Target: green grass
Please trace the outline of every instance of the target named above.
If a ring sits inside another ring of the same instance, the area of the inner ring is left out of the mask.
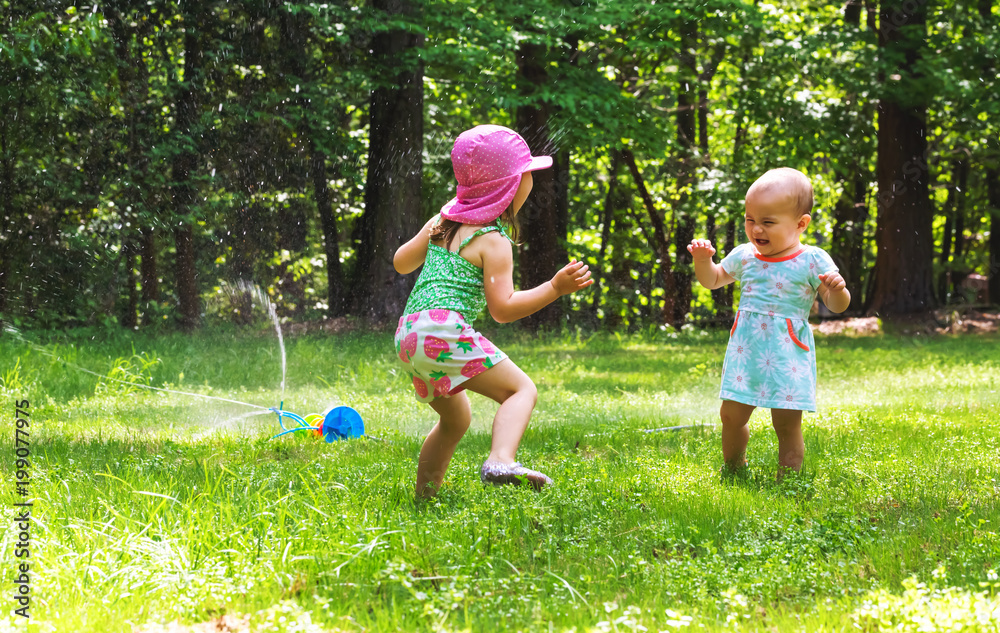
[[[254,631],[539,630],[950,630],[997,631],[1000,503],[1000,339],[995,336],[819,338],[819,413],[805,415],[806,459],[802,475],[775,484],[776,442],[765,412],[751,420],[750,475],[734,483],[719,482],[718,380],[726,333],[621,337],[564,335],[537,339],[504,327],[492,336],[539,385],[539,404],[518,456],[553,477],[558,484],[543,493],[481,487],[477,468],[488,451],[493,404],[473,395],[474,426],[457,451],[441,495],[429,504],[413,501],[416,452],[435,419],[430,408],[416,402],[394,359],[390,334],[298,337],[289,341],[285,408],[304,415],[341,402],[361,411],[372,439],[325,444],[308,437],[267,438],[279,430],[273,415],[242,417],[255,410],[239,405],[131,388],[78,370],[272,407],[279,402],[280,362],[274,334],[213,330],[193,335],[52,336],[37,346],[0,336],[3,508],[11,517],[14,401],[31,400],[33,524],[32,631],[132,631],[152,623],[202,623],[222,613],[249,614]],[[10,610],[15,567],[13,530],[4,530],[0,590]],[[24,630],[20,619],[0,617],[0,631]],[[644,432],[679,424],[705,425],[676,432]]]

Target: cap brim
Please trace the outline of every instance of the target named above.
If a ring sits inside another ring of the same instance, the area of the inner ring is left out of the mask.
[[[551,156],[533,156],[528,166],[522,171],[535,171],[549,168],[553,165],[553,160]]]

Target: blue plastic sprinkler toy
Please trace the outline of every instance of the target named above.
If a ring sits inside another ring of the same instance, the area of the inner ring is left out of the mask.
[[[310,431],[314,434],[322,437],[329,443],[342,439],[361,437],[365,434],[363,421],[359,413],[351,407],[345,406],[332,406],[321,414],[309,414],[304,418],[294,413],[283,410],[283,400],[279,407],[269,409],[277,414],[279,424],[283,431],[270,439],[301,431]],[[297,427],[288,428],[283,422],[283,418],[289,418],[297,423]]]

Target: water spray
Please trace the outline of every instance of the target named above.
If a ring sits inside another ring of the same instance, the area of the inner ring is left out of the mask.
[[[343,439],[366,437],[363,420],[360,414],[349,406],[333,405],[321,414],[310,414],[304,417],[284,409],[284,395],[286,368],[284,344],[279,322],[274,307],[260,289],[246,284],[241,284],[238,289],[247,293],[263,305],[276,329],[281,353],[281,401],[278,407],[269,407],[221,397],[152,386],[103,375],[61,358],[43,347],[25,339],[18,330],[9,325],[4,325],[3,332],[34,350],[59,362],[64,366],[92,375],[100,379],[149,390],[224,402],[249,407],[258,410],[243,417],[275,413],[282,431],[270,438],[274,439],[297,432],[308,431],[317,437],[322,437],[328,443]],[[285,418],[294,422],[297,426],[285,426]]]

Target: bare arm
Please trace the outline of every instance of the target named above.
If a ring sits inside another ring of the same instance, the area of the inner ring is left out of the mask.
[[[715,264],[712,258],[716,252],[714,246],[708,240],[695,239],[686,247],[692,255],[697,280],[706,288],[713,290],[734,282],[734,278],[726,272],[720,264]]]
[[[563,268],[549,281],[529,290],[514,291],[512,275],[513,271],[513,256],[511,244],[497,233],[488,233],[478,239],[489,239],[492,243],[483,252],[483,264],[485,291],[488,308],[492,317],[500,323],[511,322],[532,314],[543,308],[562,296],[591,285],[593,281],[587,266],[574,260]]]
[[[434,216],[421,228],[413,238],[398,248],[394,255],[393,262],[395,270],[401,274],[409,274],[424,264],[426,257],[430,229],[437,216]]]
[[[818,294],[825,305],[834,313],[843,313],[850,305],[851,297],[850,293],[846,288],[846,283],[842,276],[836,272],[819,275],[821,284],[818,290]]]

